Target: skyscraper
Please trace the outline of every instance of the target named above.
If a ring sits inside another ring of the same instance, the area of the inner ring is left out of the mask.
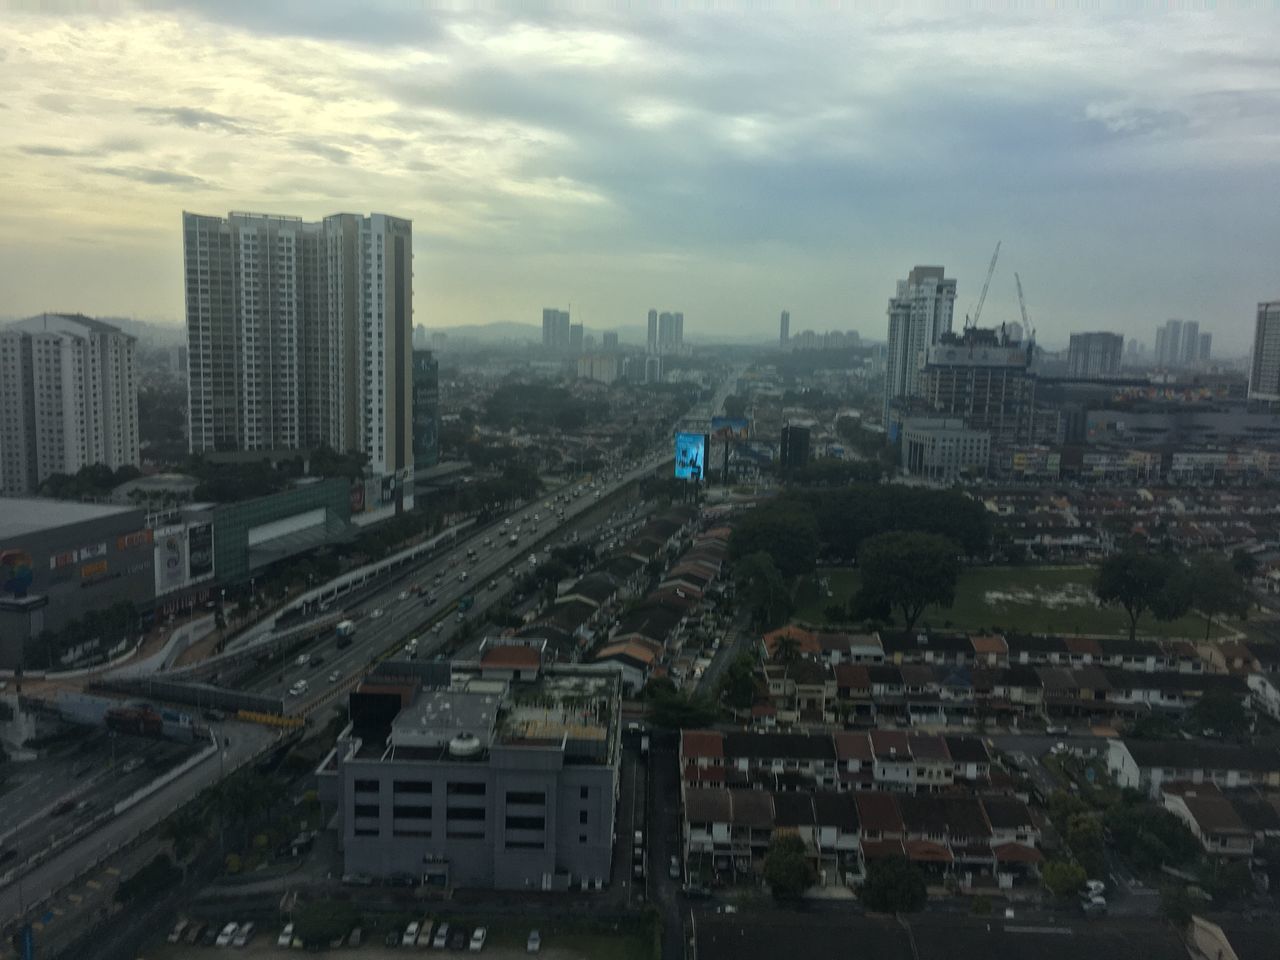
[[[82,315],[44,314],[17,323],[0,332],[0,495],[17,496],[34,492],[53,473],[75,473],[83,467],[98,464],[114,469],[139,463],[136,352],[136,340],[112,325]]]
[[[571,335],[570,329],[571,325],[569,312],[559,310],[555,308],[544,308],[542,329],[544,349],[558,351],[569,350]]]
[[[619,344],[619,334],[615,331],[607,331],[602,334],[602,347],[605,352],[617,352]]]
[[[1123,335],[1107,332],[1071,333],[1068,354],[1068,371],[1070,376],[1082,378],[1097,378],[1115,376],[1120,372],[1124,340]]]
[[[413,354],[413,451],[415,468],[435,466],[439,458],[438,442],[439,432],[439,363],[428,349],[414,349]]]
[[[678,352],[683,347],[683,327],[684,317],[682,312],[673,312],[673,345]]]
[[[571,324],[569,330],[569,340],[568,347],[571,353],[579,354],[583,351],[584,341],[584,329],[583,324]]]
[[[780,346],[785,347],[788,343],[790,335],[790,313],[786,310],[782,310],[780,318],[780,333],[779,342]]]
[[[1179,360],[1182,365],[1187,366],[1195,364],[1199,359],[1200,334],[1198,321],[1186,321],[1183,325]]]
[[[1157,366],[1166,367],[1175,367],[1181,365],[1183,361],[1183,346],[1184,342],[1183,321],[1178,319],[1170,319],[1161,327],[1157,329],[1156,339],[1155,362]]]
[[[937,343],[941,334],[951,331],[956,291],[956,280],[945,278],[943,266],[916,266],[905,280],[897,281],[897,294],[888,301],[888,345],[886,363],[886,379],[883,409],[883,422],[886,429],[889,425],[889,409],[894,398],[916,395],[920,370],[927,347]]]
[[[1199,335],[1198,355],[1197,359],[1200,361],[1208,361],[1211,357],[1211,352],[1212,334],[1206,332]]]
[[[654,354],[658,352],[659,332],[659,320],[658,311],[654,309],[649,309],[647,317],[647,353]]]
[[[339,214],[317,221],[235,212],[225,218],[183,213],[189,369],[190,447],[191,451],[309,449],[323,444],[343,452],[355,450],[367,454],[374,475],[406,477],[412,469],[412,231],[410,221],[381,214]]]
[[[1249,387],[1249,398],[1280,402],[1280,301],[1258,303]]]
[[[780,447],[780,464],[784,469],[804,467],[809,462],[810,432],[809,427],[787,425],[782,428]]]

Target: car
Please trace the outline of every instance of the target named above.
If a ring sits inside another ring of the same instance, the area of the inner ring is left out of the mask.
[[[433,625],[432,630],[433,633],[438,634],[441,632],[443,624],[442,621],[438,621]]]
[[[398,594],[397,598],[400,602],[408,599],[409,595],[408,591],[403,590]]]
[[[460,573],[458,578],[460,582],[464,582],[468,579],[468,574],[465,570]]]
[[[492,543],[492,539],[489,537],[485,537],[483,541],[483,546],[490,546]]]
[[[669,871],[669,877],[674,880],[679,880],[681,876],[681,869],[678,857],[675,855],[670,856]]]
[[[644,834],[642,830],[635,830],[634,832],[633,845],[639,848],[642,848],[644,843]]]
[[[1093,897],[1102,897],[1105,893],[1105,885],[1102,881],[1096,880],[1087,880],[1085,886],[1085,891],[1088,896]]]
[[[357,948],[361,946],[363,933],[362,928],[358,926],[351,931],[347,941],[348,947]]]
[[[278,947],[283,947],[288,948],[291,944],[295,925],[291,922],[286,924],[277,938],[276,943]]]
[[[643,857],[637,859],[633,865],[633,877],[637,880],[642,880],[645,876]]]
[[[141,768],[143,764],[143,759],[136,757],[127,759],[122,766],[122,771],[126,774],[131,773]],[[3,862],[3,856],[0,854],[0,862]]]
[[[190,923],[185,917],[178,920],[166,939],[168,943],[173,944],[180,942]]]
[[[462,611],[458,611],[455,618],[456,622],[463,622],[466,618],[466,614]]]
[[[536,565],[537,561],[537,556],[531,553],[528,557],[528,563],[531,565]]]
[[[1098,896],[1091,896],[1086,895],[1081,898],[1082,910],[1086,916],[1104,916],[1107,912],[1107,902],[1104,897]]]
[[[406,947],[411,947],[415,946],[421,925],[419,921],[412,921],[407,926],[401,938],[401,946]]]
[[[447,945],[449,937],[450,925],[446,922],[441,922],[436,929],[435,935],[431,945],[436,949],[444,949]]]
[[[469,944],[469,950],[472,952],[479,952],[483,950],[487,936],[487,928],[483,926],[478,926],[472,933]]]
[[[541,942],[540,934],[538,930],[534,929],[529,932],[526,944],[526,952],[530,954],[535,954],[540,952]]]
[[[416,946],[421,949],[425,949],[430,947],[434,928],[434,921],[429,917],[423,919],[417,935]]]
[[[496,590],[498,585],[496,580],[491,580],[488,584],[487,589],[492,590]]]
[[[338,682],[342,677],[342,672],[340,669],[336,669],[328,675],[328,682],[332,684]]]
[[[252,922],[247,922],[240,926],[233,939],[232,943],[235,948],[245,948],[252,940],[255,933],[255,924]]]
[[[371,619],[376,619],[380,618],[383,614],[382,608],[375,608],[370,614]]]
[[[311,662],[312,656],[310,653],[303,653],[298,656],[295,663],[299,666],[305,666]]]
[[[683,892],[686,897],[690,899],[709,899],[711,896],[711,892],[708,888],[694,884],[686,884],[683,888]]]
[[[304,679],[300,679],[293,684],[289,689],[289,696],[300,696],[308,691],[309,683]]]

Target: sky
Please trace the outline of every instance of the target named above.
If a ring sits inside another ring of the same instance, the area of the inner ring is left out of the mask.
[[[982,316],[983,326],[1019,319],[1013,272],[1021,275],[1032,325],[1050,347],[1077,330],[1113,329],[1152,345],[1156,326],[1171,316],[1200,321],[1220,356],[1248,351],[1257,301],[1280,298],[1280,7],[1273,3],[999,3],[576,3],[542,4],[197,0],[181,3],[0,1],[0,315],[62,310],[177,322],[183,317],[181,212],[255,211],[318,218],[334,212],[388,212],[414,221],[415,321],[430,328],[507,321],[539,323],[543,306],[561,306],[593,328],[641,324],[649,308],[683,310],[687,335],[739,339],[776,336],[779,310],[790,309],[792,331],[840,329],[883,340],[886,302],[913,264],[942,264],[958,281],[957,318],[974,310],[996,240],[1004,245]]]

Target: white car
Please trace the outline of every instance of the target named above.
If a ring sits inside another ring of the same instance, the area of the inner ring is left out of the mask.
[[[238,930],[238,924],[234,922],[228,922],[222,929],[215,941],[215,945],[219,947],[226,947],[230,945]]]
[[[469,950],[473,952],[479,952],[483,949],[487,936],[487,928],[480,926],[473,931],[469,945]]]
[[[398,600],[403,601],[408,599],[409,595],[408,590],[402,590],[398,595]]]
[[[310,663],[312,656],[310,653],[303,653],[297,657],[296,662],[298,666],[305,666]]]
[[[434,949],[445,949],[448,943],[450,927],[447,922],[442,922],[437,926],[432,945]]]
[[[403,947],[412,947],[415,945],[420,926],[419,921],[411,921],[402,935],[401,943]]]
[[[342,678],[342,674],[341,670],[333,670],[328,677],[328,682],[332,684],[338,682]]]
[[[290,688],[288,693],[292,696],[300,696],[308,690],[308,682],[305,680],[297,680]]]
[[[432,632],[436,634],[440,633],[442,629],[443,623],[442,621],[437,621],[432,628]]]
[[[530,954],[535,954],[540,952],[541,939],[539,931],[535,929],[529,933],[526,946],[526,952]]]
[[[244,948],[252,941],[255,931],[255,924],[252,922],[247,922],[240,926],[233,939],[232,945],[237,948]]]
[[[282,947],[286,948],[290,947],[293,937],[294,925],[291,921],[283,928],[276,941],[278,947]]]

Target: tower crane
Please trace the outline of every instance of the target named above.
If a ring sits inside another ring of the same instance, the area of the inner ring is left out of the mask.
[[[1033,333],[1029,320],[1026,308],[1020,277],[1015,271],[1015,280],[1020,310],[1025,336],[1032,337]]]
[[[1002,241],[997,241],[982,290],[975,310],[971,320],[966,317],[966,328],[977,327],[981,313],[998,258]]]

